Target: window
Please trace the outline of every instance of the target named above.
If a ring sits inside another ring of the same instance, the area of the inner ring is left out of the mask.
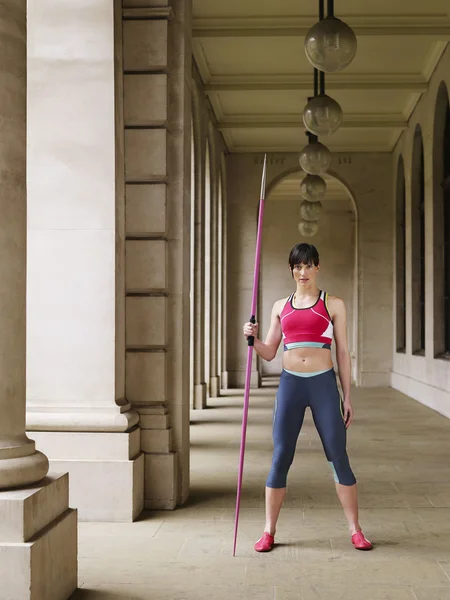
[[[415,130],[413,147],[411,185],[412,185],[411,204],[411,274],[412,296],[412,349],[414,354],[424,354],[425,350],[425,202],[424,169],[424,158],[422,134],[419,124]]]
[[[444,132],[443,153],[443,180],[442,185],[443,189],[444,219],[444,255],[443,259],[444,265],[444,300],[445,322],[445,352],[450,354],[450,107],[447,99],[447,106]]]
[[[406,346],[406,314],[405,310],[406,288],[406,276],[405,272],[406,254],[406,205],[405,182],[403,158],[400,156],[398,163],[397,172],[396,209],[396,342],[397,352],[405,352]]]
[[[434,321],[433,325],[434,349],[434,355],[438,357],[450,357],[450,115],[448,91],[445,82],[441,82],[437,96],[434,120],[433,145],[433,237]]]

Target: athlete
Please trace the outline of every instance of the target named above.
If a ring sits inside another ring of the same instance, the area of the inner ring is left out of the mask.
[[[322,442],[335,482],[337,493],[347,518],[354,547],[359,550],[372,550],[372,544],[365,538],[358,520],[358,505],[356,480],[349,463],[346,447],[346,431],[352,422],[354,413],[350,398],[351,364],[347,341],[345,304],[340,298],[329,295],[317,287],[316,278],[320,269],[318,251],[312,244],[300,243],[292,248],[289,258],[289,268],[297,286],[295,292],[288,297],[274,303],[270,326],[265,343],[258,339],[258,324],[246,323],[243,328],[245,337],[254,336],[254,349],[263,360],[272,361],[276,355],[281,339],[284,345],[283,367],[273,413],[273,435],[274,449],[271,468],[266,483],[266,522],[263,535],[254,546],[257,552],[266,552],[273,549],[277,522],[286,491],[287,476],[294,457],[297,440],[302,426],[306,407],[310,407],[314,422]],[[334,335],[339,376],[343,392],[343,401],[339,393],[331,355],[331,346]]]

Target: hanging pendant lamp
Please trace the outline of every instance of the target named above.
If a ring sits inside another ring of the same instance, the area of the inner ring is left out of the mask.
[[[300,188],[301,194],[305,199],[311,202],[316,202],[325,196],[326,191],[327,187],[324,179],[318,175],[312,175],[308,174],[303,179],[300,184]]]
[[[317,84],[318,74],[318,70],[314,68],[314,97],[309,99],[303,113],[303,119],[305,127],[312,133],[317,136],[322,135],[329,135],[333,133],[340,127],[343,117],[343,113],[339,103],[329,96],[325,94],[325,74],[320,71],[320,89]]]
[[[311,202],[305,199],[300,206],[300,215],[303,220],[311,222],[319,220],[321,216],[323,207],[320,201],[315,202]]]
[[[300,233],[303,237],[311,237],[317,234],[319,227],[317,222],[300,221],[299,226],[298,224],[298,229]]]
[[[319,175],[327,172],[331,164],[331,154],[330,150],[313,136],[310,137],[315,141],[311,140],[309,144],[304,147],[300,154],[299,161],[301,167],[307,174],[314,175]]]
[[[334,16],[334,0],[327,0],[327,17],[312,27],[307,34],[305,40],[305,53],[311,65],[321,71],[329,73],[342,71],[351,63],[356,53],[357,47],[357,39],[352,29],[345,23]]]

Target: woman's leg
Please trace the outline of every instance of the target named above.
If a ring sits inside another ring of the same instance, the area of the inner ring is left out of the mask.
[[[347,486],[336,483],[336,487],[337,493],[347,519],[350,531],[352,535],[357,532],[362,530],[359,523],[358,510],[358,504],[357,483],[351,486]]]
[[[266,532],[275,537],[276,527],[282,505],[286,492],[286,488],[271,488],[266,486],[265,490],[266,516],[266,522],[264,530]]]
[[[266,524],[265,531],[274,536],[277,522],[286,491],[287,474],[294,458],[297,441],[303,422],[306,406],[305,400],[306,396],[303,392],[304,379],[283,371],[275,403],[273,421],[273,435],[274,449],[271,468],[266,484]]]
[[[311,386],[310,393],[310,402],[313,418],[324,448],[327,459],[334,475],[337,493],[343,508],[352,534],[361,530],[358,518],[358,501],[356,480],[350,466],[346,448],[346,430],[343,415],[342,401],[338,390],[334,371],[331,370],[323,374],[310,379]]]

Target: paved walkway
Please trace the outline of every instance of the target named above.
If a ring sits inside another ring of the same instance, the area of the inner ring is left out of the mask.
[[[171,512],[150,512],[133,524],[80,524],[79,577],[81,588],[73,595],[74,600],[377,600],[450,600],[450,420],[390,389],[354,390],[355,420],[349,431],[349,457],[359,485],[361,525],[375,547],[373,552],[357,552],[352,548],[345,519],[336,497],[333,479],[308,410],[290,476],[288,494],[277,532],[278,545],[272,553],[263,555],[253,552],[253,544],[261,534],[264,523],[264,484],[271,458],[271,424],[274,389],[266,388],[252,393],[237,557],[231,557],[242,404],[242,393],[230,392],[224,397],[210,401],[208,410],[192,413],[191,497],[187,507]]]

